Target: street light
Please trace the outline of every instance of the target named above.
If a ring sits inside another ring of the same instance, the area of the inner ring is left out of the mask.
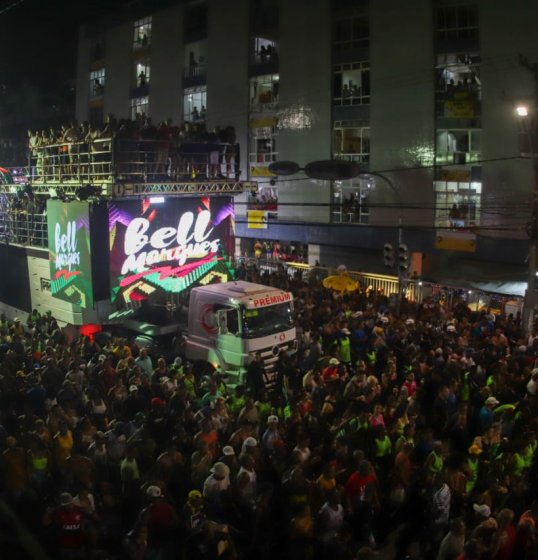
[[[521,105],[516,107],[516,114],[520,117],[527,117],[529,113],[527,107],[523,105]]]

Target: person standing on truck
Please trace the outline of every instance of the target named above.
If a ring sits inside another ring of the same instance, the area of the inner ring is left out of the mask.
[[[135,364],[139,366],[143,374],[149,377],[153,374],[153,366],[151,358],[148,354],[146,348],[141,348],[139,355],[135,360]]]
[[[246,386],[254,399],[255,400],[259,400],[263,392],[265,383],[264,380],[264,364],[260,352],[257,352],[254,359],[250,363],[247,368],[246,375]]]

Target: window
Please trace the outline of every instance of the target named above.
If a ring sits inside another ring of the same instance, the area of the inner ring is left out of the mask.
[[[276,41],[266,37],[256,36],[251,39],[251,64],[266,64],[276,62],[278,59],[278,46]]]
[[[185,77],[202,77],[206,75],[207,67],[207,41],[202,41],[185,45],[184,73]]]
[[[371,180],[366,177],[359,177],[351,180],[341,181],[335,181],[332,186],[333,190],[332,203],[332,222],[352,223],[367,224],[369,220],[369,198],[372,185]]]
[[[105,42],[103,38],[99,38],[92,41],[90,48],[90,62],[101,61],[105,56]]]
[[[255,168],[257,164],[268,164],[277,160],[276,141],[277,134],[275,125],[261,126],[257,127],[255,122],[253,127],[251,124],[250,135],[250,140],[249,161]]]
[[[436,156],[435,161],[437,165],[454,164],[459,164],[463,165],[479,161],[481,158],[481,130],[477,129],[452,129],[450,130],[437,130],[436,137]]]
[[[187,41],[193,41],[207,36],[207,6],[204,4],[198,4],[196,5],[185,7],[184,18],[184,36]]]
[[[369,47],[369,21],[367,15],[350,14],[342,12],[335,15],[334,22],[334,51],[344,51],[354,49],[365,49]]]
[[[255,77],[250,80],[250,93],[251,111],[263,111],[272,110],[278,107],[279,85],[279,74],[270,74]]]
[[[191,122],[204,121],[205,119],[207,92],[207,87],[205,86],[188,88],[184,89],[183,106],[183,117],[184,121]]]
[[[480,221],[481,182],[472,181],[471,171],[449,169],[443,171],[442,180],[434,181],[435,195],[435,225],[439,227],[456,228],[465,228],[477,226]]]
[[[473,118],[479,116],[480,112],[481,87],[480,72],[480,58],[478,53],[453,53],[451,54],[438,54],[436,69],[436,98],[437,116],[452,118]]]
[[[370,73],[369,62],[358,62],[335,65],[333,68],[333,101],[335,105],[361,105],[370,103]]]
[[[458,6],[443,6],[438,8],[437,15],[437,37],[439,41],[471,39],[478,40],[478,9],[476,5],[462,5]]]
[[[131,119],[136,121],[137,115],[147,116],[148,112],[149,100],[147,96],[143,97],[139,97],[131,99]]]
[[[102,69],[91,71],[90,74],[89,82],[90,90],[90,98],[100,97],[104,94],[105,80],[105,68],[100,68]]]
[[[148,85],[150,81],[150,63],[149,58],[145,58],[147,59],[137,61],[135,64],[135,79],[136,87],[143,87]]]
[[[347,122],[341,121],[336,121],[333,131],[333,157],[340,159],[344,159],[358,163],[368,163],[370,151],[370,128],[362,126],[357,122],[351,121]]]
[[[150,45],[151,39],[152,18],[150,16],[136,21],[134,24],[134,48],[144,48]]]

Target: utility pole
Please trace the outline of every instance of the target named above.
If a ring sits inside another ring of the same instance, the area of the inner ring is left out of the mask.
[[[538,63],[530,63],[526,57],[520,54],[519,61],[522,66],[533,74],[534,80],[534,93],[533,106],[529,112],[525,112],[525,107],[518,108],[518,113],[522,119],[522,124],[528,145],[529,154],[532,159],[534,173],[533,178],[534,182],[532,191],[531,212],[530,222],[527,229],[529,238],[528,274],[527,289],[525,296],[522,320],[522,326],[526,336],[531,336],[534,329],[534,317],[537,297],[536,292],[537,285],[536,276],[538,261],[538,162],[535,143],[536,127],[536,119],[538,115]]]

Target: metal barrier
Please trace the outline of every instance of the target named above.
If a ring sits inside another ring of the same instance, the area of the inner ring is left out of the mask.
[[[101,138],[90,141],[54,144],[32,148],[29,157],[29,175],[32,183],[50,185],[66,183],[86,184],[105,183],[113,183],[117,181],[147,182],[156,181],[178,181],[182,179],[224,179],[238,176],[239,172],[238,146],[233,144],[188,141],[178,144],[164,140],[141,140]]]
[[[46,248],[48,246],[47,216],[44,214],[29,214],[25,212],[14,210],[9,210],[5,211],[0,211],[0,236],[5,243],[20,244]]]

